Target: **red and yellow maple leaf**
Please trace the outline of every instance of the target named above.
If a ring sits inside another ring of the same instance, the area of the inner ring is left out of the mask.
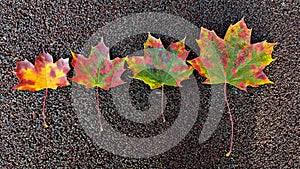
[[[200,38],[197,42],[200,48],[200,56],[188,62],[199,72],[199,74],[207,78],[204,84],[219,84],[224,83],[224,93],[231,121],[232,130],[230,150],[227,154],[228,157],[232,151],[233,129],[233,121],[226,94],[226,84],[229,84],[246,91],[247,86],[256,87],[263,84],[272,83],[263,72],[263,69],[273,61],[274,61],[271,56],[275,43],[268,43],[265,41],[259,43],[253,44],[250,43],[251,29],[248,29],[243,18],[241,21],[229,27],[225,35],[224,39],[222,39],[216,35],[214,31],[210,31],[201,27]]]
[[[21,61],[16,63],[17,67],[15,71],[16,75],[20,82],[15,87],[14,85],[13,89],[22,90],[28,90],[32,92],[41,90],[47,88],[55,89],[59,86],[65,86],[70,85],[70,84],[67,79],[66,75],[70,69],[68,62],[69,59],[60,59],[55,63],[53,63],[53,59],[51,55],[47,53],[45,53],[38,55],[35,59],[35,65],[34,65],[26,59],[24,60],[26,61]]]
[[[41,90],[46,88],[45,98],[43,108],[43,114],[44,124],[46,128],[47,126],[46,121],[46,117],[44,113],[45,104],[48,91],[48,88],[55,89],[59,86],[66,86],[70,84],[67,79],[66,75],[70,69],[68,62],[68,58],[66,59],[60,59],[55,63],[53,63],[53,57],[49,54],[44,52],[35,58],[35,65],[34,65],[26,59],[22,61],[16,63],[17,66],[15,71],[16,75],[20,82],[12,89],[23,90],[28,90],[32,92]]]

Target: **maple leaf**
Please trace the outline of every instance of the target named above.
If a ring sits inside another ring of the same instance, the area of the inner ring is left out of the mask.
[[[134,73],[133,78],[135,78],[143,81],[150,86],[151,89],[162,87],[162,101],[163,99],[163,85],[174,86],[181,86],[180,83],[182,81],[189,78],[193,71],[193,68],[185,63],[185,61],[190,51],[185,50],[184,39],[178,42],[172,43],[169,45],[168,50],[165,49],[160,39],[157,39],[149,33],[148,38],[144,46],[144,56],[137,56],[128,58],[127,61],[130,70]],[[163,122],[165,120],[162,109]],[[163,107],[163,101],[162,104]]]
[[[224,40],[217,36],[214,31],[210,31],[204,28],[201,28],[200,38],[197,42],[200,48],[200,56],[188,62],[202,75],[207,78],[204,84],[214,84],[227,83],[245,91],[247,86],[258,87],[256,86],[268,83],[272,83],[262,71],[262,70],[274,60],[271,56],[275,43],[268,43],[265,41],[254,44],[250,44],[251,29],[248,29],[243,19],[236,24],[230,26],[225,35]]]
[[[243,19],[234,25],[230,25],[225,35],[224,39],[219,38],[214,31],[210,31],[202,27],[200,33],[200,38],[197,42],[200,48],[200,56],[188,62],[199,72],[199,74],[207,78],[204,84],[219,84],[224,83],[224,93],[231,121],[232,127],[231,143],[230,150],[226,156],[229,156],[232,150],[233,130],[233,121],[226,94],[226,84],[229,84],[246,91],[247,86],[256,87],[263,84],[272,83],[262,71],[265,67],[275,60],[271,56],[275,43],[268,43],[265,41],[254,44],[250,44],[251,29],[248,29]]]
[[[101,42],[92,48],[89,57],[87,58],[79,54],[75,54],[75,53],[71,51],[73,58],[72,63],[71,63],[74,68],[76,72],[76,76],[69,79],[79,84],[81,84],[89,88],[95,87],[99,87],[105,90],[108,90],[113,87],[120,85],[124,83],[120,77],[125,70],[124,68],[125,58],[117,58],[110,60],[109,52],[109,48],[105,46],[105,45],[102,39]]]
[[[64,59],[60,59],[55,63],[53,63],[53,57],[48,53],[44,52],[36,57],[35,58],[35,65],[34,65],[26,59],[22,61],[16,63],[17,66],[15,70],[16,75],[20,82],[12,89],[23,90],[28,90],[31,92],[38,91],[44,89],[46,89],[42,114],[43,114],[44,126],[47,127],[46,118],[44,111],[46,102],[46,98],[48,93],[48,88],[53,89],[57,89],[58,86],[66,86],[70,84],[67,79],[66,75],[70,69],[68,62],[68,58]]]
[[[83,85],[87,87],[87,88],[91,88],[96,87],[96,92],[98,115],[99,120],[101,129],[101,131],[103,130],[100,115],[99,103],[98,88],[99,87],[105,90],[109,90],[110,88],[115,87],[124,83],[120,78],[122,74],[125,70],[124,65],[126,57],[124,58],[117,58],[110,60],[109,52],[109,48],[105,46],[102,38],[101,41],[95,47],[91,47],[91,51],[89,57],[87,58],[82,55],[75,53],[71,51],[73,58],[71,63],[75,70],[76,76],[70,79],[70,80]]]

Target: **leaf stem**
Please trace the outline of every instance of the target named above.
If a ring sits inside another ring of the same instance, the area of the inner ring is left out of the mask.
[[[100,126],[100,131],[103,131],[103,129],[101,117],[100,105],[99,94],[98,87],[96,87],[96,99],[97,105],[96,106],[98,113],[98,118]]]
[[[229,106],[229,102],[227,96],[226,85],[226,81],[224,84],[224,93],[226,104],[228,109],[229,117],[230,115],[231,127],[231,134],[230,145],[230,149],[228,153],[226,153],[226,157],[229,157],[232,151],[233,144],[234,128],[234,124],[232,114]]]
[[[45,93],[43,105],[42,112],[43,119],[44,123],[44,127],[47,128],[48,128],[48,126],[46,122],[45,108],[47,95],[48,95],[48,88],[46,88]]]
[[[163,99],[164,101],[163,95],[164,97],[164,85],[162,85],[162,91],[161,95],[162,93],[161,102],[161,113],[163,120],[163,122],[166,122],[164,114],[164,107],[163,109],[164,104]]]

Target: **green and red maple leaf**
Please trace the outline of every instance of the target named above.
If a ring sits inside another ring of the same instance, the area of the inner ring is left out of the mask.
[[[70,80],[83,85],[89,88],[95,87],[99,87],[105,90],[108,90],[113,87],[120,85],[124,83],[120,78],[122,74],[125,70],[124,67],[124,63],[126,58],[116,58],[110,61],[109,48],[105,46],[105,45],[102,39],[101,42],[92,48],[89,57],[87,58],[79,54],[72,53],[73,58],[71,63],[74,68],[76,72],[76,76],[70,79]]]
[[[172,43],[169,45],[168,50],[165,49],[160,39],[157,39],[149,33],[148,38],[144,45],[144,56],[137,56],[128,58],[127,61],[130,70],[134,73],[133,78],[135,78],[143,81],[150,86],[151,89],[162,87],[162,101],[163,99],[163,85],[173,86],[177,87],[180,86],[180,82],[184,80],[189,78],[193,71],[193,68],[185,63],[185,61],[190,51],[185,50],[184,39],[178,42]],[[163,122],[165,120],[162,107]],[[163,101],[161,104],[163,107]]]
[[[236,24],[230,26],[226,33],[224,39],[219,38],[214,31],[210,31],[204,28],[201,29],[200,38],[197,42],[200,48],[200,57],[194,59],[189,61],[200,74],[207,78],[204,84],[213,84],[228,83],[242,90],[246,90],[247,86],[258,87],[256,86],[268,83],[272,83],[262,71],[265,67],[271,63],[274,59],[271,58],[271,54],[275,43],[267,43],[266,41],[254,44],[250,44],[251,29],[248,29],[243,19]]]
[[[226,156],[229,156],[232,151],[233,129],[233,121],[226,93],[226,84],[229,84],[246,91],[247,86],[256,87],[263,84],[272,83],[264,73],[262,70],[274,60],[271,56],[275,43],[268,43],[265,41],[259,43],[253,44],[250,43],[251,29],[248,29],[243,18],[241,21],[229,27],[225,35],[224,39],[222,39],[216,35],[214,31],[210,31],[201,27],[200,38],[197,42],[200,48],[200,56],[188,62],[203,76],[208,79],[203,83],[208,84],[219,84],[224,83],[224,94],[230,117],[232,129],[230,149]]]
[[[71,63],[75,70],[76,76],[70,79],[70,80],[83,85],[89,88],[96,87],[96,93],[97,105],[98,115],[100,126],[101,132],[103,129],[100,116],[101,115],[99,107],[99,103],[98,88],[99,87],[105,90],[109,90],[110,88],[115,87],[124,83],[120,78],[122,74],[125,70],[124,65],[126,58],[116,58],[110,61],[109,49],[110,48],[106,47],[102,39],[100,43],[93,47],[92,46],[90,54],[87,58],[79,54],[75,54],[75,53],[71,51],[73,58]]]

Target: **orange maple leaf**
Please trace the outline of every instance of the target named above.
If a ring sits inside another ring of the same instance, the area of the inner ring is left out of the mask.
[[[40,90],[47,88],[55,89],[59,86],[66,86],[70,84],[67,79],[66,75],[70,69],[68,62],[68,58],[64,59],[60,59],[55,63],[53,63],[53,59],[51,55],[47,53],[42,53],[35,58],[35,65],[34,65],[26,59],[22,61],[16,63],[17,67],[15,71],[16,75],[20,82],[15,87],[14,85],[13,89],[24,90],[28,90],[32,92]]]
[[[43,52],[42,54],[38,55],[35,59],[35,65],[34,65],[26,59],[22,61],[16,63],[17,66],[15,70],[16,75],[20,82],[12,88],[14,89],[21,90],[28,90],[31,92],[38,91],[43,89],[47,89],[46,90],[42,112],[44,123],[45,128],[49,127],[46,122],[46,117],[44,112],[45,108],[46,100],[48,92],[48,88],[55,89],[59,86],[66,86],[71,84],[68,81],[66,76],[70,68],[68,62],[68,58],[64,59],[60,59],[55,63],[53,63],[53,59],[51,55],[47,53]]]

